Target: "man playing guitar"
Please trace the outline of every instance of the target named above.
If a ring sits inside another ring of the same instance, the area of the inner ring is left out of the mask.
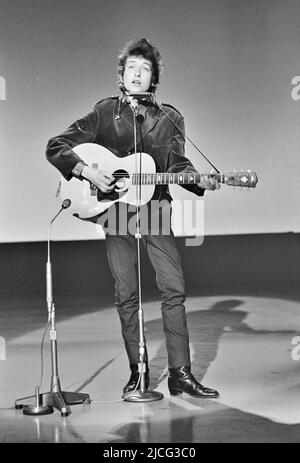
[[[119,158],[124,158],[136,152],[133,134],[134,117],[139,121],[136,136],[136,151],[148,153],[161,173],[197,174],[196,170],[184,154],[185,141],[183,116],[172,106],[165,104],[160,107],[150,98],[138,98],[138,95],[154,94],[159,83],[162,64],[160,53],[146,38],[127,44],[119,56],[118,69],[120,96],[105,98],[97,103],[90,113],[75,122],[61,134],[50,139],[47,146],[46,157],[56,167],[67,181],[87,179],[103,196],[119,192],[115,177],[110,170],[91,165],[82,159],[76,150],[77,145],[88,143],[98,144],[107,149]],[[150,223],[150,230],[143,230],[142,241],[156,273],[156,281],[161,294],[163,326],[166,340],[169,372],[168,384],[170,395],[178,395],[183,392],[199,398],[217,398],[220,394],[215,390],[204,386],[198,382],[192,374],[188,330],[184,303],[186,298],[184,277],[181,263],[172,231],[165,233],[161,228],[153,233]],[[106,229],[106,241],[108,262],[115,281],[116,292],[115,301],[121,322],[122,332],[131,372],[130,378],[123,390],[123,397],[139,386],[139,331],[138,308],[137,255],[135,237],[127,227],[127,223],[118,223],[118,230]],[[199,182],[182,186],[202,197],[205,190],[219,189],[220,185],[217,176],[200,175]],[[155,187],[154,195],[148,206],[153,201],[163,202],[166,206],[161,208],[162,212],[171,217],[171,198],[166,184],[160,184]],[[145,355],[145,386],[149,386],[149,368],[146,348]],[[115,202],[112,206],[119,213],[121,209],[129,205]],[[98,221],[97,215],[93,220]]]

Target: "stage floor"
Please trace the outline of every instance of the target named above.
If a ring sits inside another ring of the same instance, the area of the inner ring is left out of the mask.
[[[0,443],[25,443],[174,443],[229,442],[300,442],[300,314],[299,291],[286,286],[280,289],[225,291],[194,290],[186,301],[194,375],[205,385],[219,390],[221,398],[213,400],[196,399],[185,395],[171,398],[167,386],[167,363],[158,296],[147,295],[143,302],[145,326],[151,373],[150,389],[160,391],[164,396],[163,400],[143,403],[129,403],[121,400],[121,391],[129,377],[128,363],[124,350],[117,313],[110,298],[72,293],[60,295],[56,302],[56,321],[58,337],[58,356],[59,374],[62,390],[88,393],[92,399],[90,404],[71,405],[71,415],[63,418],[56,409],[52,415],[28,416],[14,408],[15,399],[33,395],[41,377],[41,342],[47,320],[46,303],[42,294],[7,295],[2,297],[1,309],[0,412]],[[51,372],[49,332],[45,338],[44,351],[43,378],[41,392],[49,392]]]

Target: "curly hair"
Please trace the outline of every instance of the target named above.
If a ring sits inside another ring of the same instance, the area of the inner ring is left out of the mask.
[[[118,57],[118,84],[121,90],[124,90],[123,79],[124,72],[126,61],[129,56],[142,56],[146,59],[150,61],[152,65],[152,81],[150,86],[149,91],[154,93],[156,89],[159,82],[160,75],[162,71],[163,65],[160,52],[151,42],[144,38],[134,41],[128,42],[122,50]]]

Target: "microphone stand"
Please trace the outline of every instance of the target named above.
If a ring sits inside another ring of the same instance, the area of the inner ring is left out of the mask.
[[[135,237],[137,240],[137,257],[138,279],[138,293],[139,307],[138,311],[139,329],[139,360],[138,369],[140,376],[136,390],[131,391],[125,396],[124,400],[130,402],[149,402],[162,400],[164,395],[156,391],[145,389],[145,364],[144,360],[145,352],[144,323],[144,318],[142,305],[141,286],[141,271],[140,248],[140,243],[141,235],[140,231],[139,208],[141,204],[141,191],[142,157],[142,153],[137,153],[137,126],[136,122],[138,121],[140,125],[143,123],[144,117],[137,114],[138,102],[134,98],[130,104],[133,113],[134,125],[134,143],[136,166],[136,177],[138,180],[136,186],[136,205],[137,209],[136,220],[136,232]]]
[[[65,199],[62,204],[61,209],[51,221],[48,230],[48,256],[46,266],[46,277],[48,317],[48,324],[51,324],[50,334],[51,352],[51,361],[52,371],[50,391],[45,393],[40,394],[37,386],[34,394],[36,395],[15,400],[15,409],[23,409],[23,413],[27,415],[41,415],[48,414],[53,412],[53,407],[60,411],[61,416],[65,417],[71,414],[71,410],[69,406],[82,403],[90,403],[90,399],[89,394],[65,391],[61,391],[60,381],[58,373],[57,335],[55,320],[55,306],[53,301],[52,288],[52,269],[50,257],[50,236],[51,226],[54,221],[62,211],[70,206],[72,201]],[[33,398],[36,400],[31,404]]]

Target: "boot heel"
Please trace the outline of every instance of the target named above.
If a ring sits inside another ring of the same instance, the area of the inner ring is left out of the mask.
[[[173,396],[177,396],[183,393],[181,392],[183,391],[179,390],[173,389],[169,389],[170,394]]]

